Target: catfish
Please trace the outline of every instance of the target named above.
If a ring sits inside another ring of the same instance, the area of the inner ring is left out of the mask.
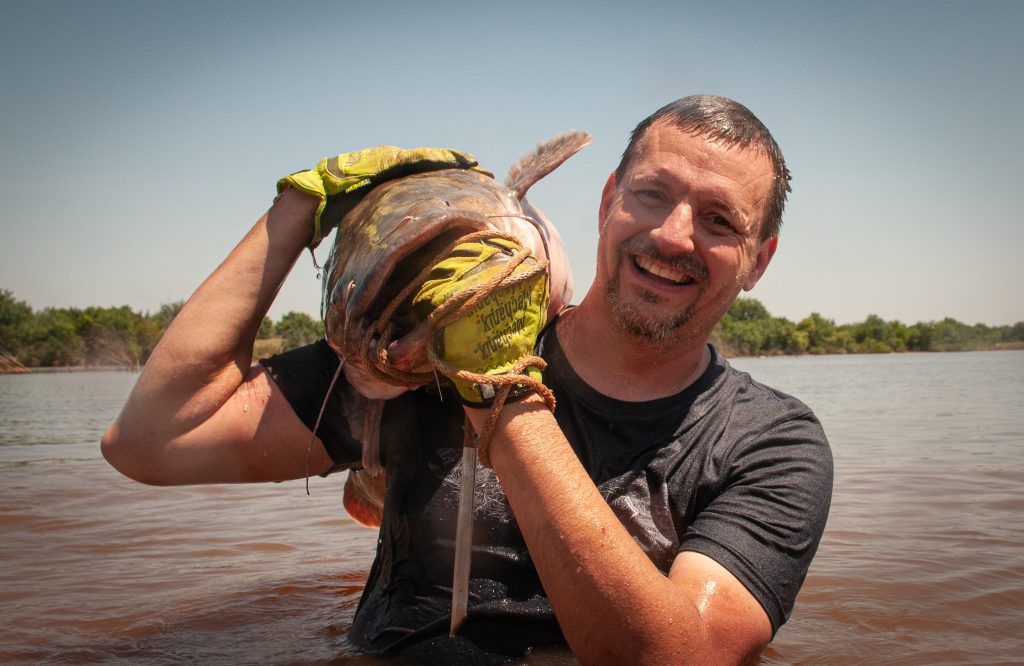
[[[347,383],[343,404],[350,431],[362,444],[361,469],[350,468],[344,491],[344,507],[359,524],[379,528],[387,482],[380,459],[379,431],[384,402],[414,387],[405,382],[396,382],[381,372],[391,369],[419,375],[423,384],[433,381],[426,353],[429,330],[407,302],[393,303],[407,285],[445,249],[467,234],[492,229],[512,235],[536,257],[548,261],[549,296],[548,321],[570,302],[572,294],[572,275],[561,237],[548,218],[524,198],[530,187],[590,143],[590,135],[572,130],[541,143],[512,166],[503,184],[478,170],[446,169],[415,174],[385,182],[371,190],[340,222],[324,272],[321,312],[327,341],[341,360]],[[386,336],[378,325],[385,313],[388,321]]]

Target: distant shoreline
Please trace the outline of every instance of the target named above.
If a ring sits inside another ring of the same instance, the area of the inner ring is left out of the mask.
[[[783,353],[773,354],[747,355],[725,355],[730,359],[771,358],[789,357],[789,358],[835,356],[862,356],[873,355],[884,356],[940,354],[951,353],[1024,351],[1024,344],[1014,344],[999,348],[929,351],[871,352],[858,352],[819,354],[787,354]],[[10,373],[15,374],[75,373],[80,372],[119,372],[138,373],[142,368],[133,368],[122,366],[105,365],[103,366],[62,366],[28,367],[26,373]]]
[[[742,297],[737,299],[711,332],[710,340],[726,358],[776,356],[1024,349],[1024,320],[1009,326],[968,325],[951,318],[907,325],[897,320],[888,321],[871,314],[862,322],[839,325],[815,312],[797,322],[773,316],[758,299]],[[37,312],[6,290],[0,289],[0,373],[18,373],[28,368],[43,372],[136,369],[145,364],[183,303],[164,304],[156,314],[134,312],[127,305],[119,308],[47,309]],[[265,315],[253,340],[254,358],[262,358],[313,342],[325,335],[324,324],[303,313],[289,312],[276,323]]]
[[[1024,351],[1024,343],[1008,343],[1003,346],[979,349],[955,349],[933,350],[914,350],[869,352],[834,352],[817,354],[804,352],[796,354],[780,353],[771,353],[751,355],[747,354],[738,354],[728,355],[722,352],[726,358],[756,358],[789,357],[796,358],[800,357],[841,356],[863,356],[872,355],[885,356],[908,355],[920,355],[977,352],[993,352]]]

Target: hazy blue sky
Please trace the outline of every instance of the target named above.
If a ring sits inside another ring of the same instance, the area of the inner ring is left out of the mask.
[[[1019,211],[1024,189],[1024,3],[1020,2],[618,2],[384,2],[0,2],[0,286],[38,309],[49,306],[126,305],[145,311],[188,296],[270,204],[278,177],[340,152],[378,144],[451,146],[469,150],[498,175],[540,140],[571,127],[592,132],[594,143],[532,190],[530,198],[554,219],[568,246],[580,300],[593,276],[598,195],[635,122],[669,100],[700,91],[730,96],[749,106],[773,131],[795,176],[779,251],[754,293],[773,314],[798,320],[814,311],[845,324],[874,314],[911,323],[951,316],[968,323],[1006,324],[1024,320],[1024,232]],[[270,314],[318,310],[319,284],[308,256],[301,258]]]

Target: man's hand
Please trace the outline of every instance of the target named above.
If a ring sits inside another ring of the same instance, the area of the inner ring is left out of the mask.
[[[405,150],[392,146],[379,146],[324,159],[311,169],[294,173],[279,180],[277,184],[278,194],[290,186],[321,199],[315,215],[313,235],[308,247],[314,248],[362,198],[370,189],[383,182],[416,173],[452,168],[469,169],[492,175],[479,167],[474,155],[456,150],[436,148],[420,148]]]
[[[457,244],[446,256],[430,269],[425,281],[413,300],[413,307],[423,316],[429,316],[436,329],[430,352],[438,370],[450,378],[463,402],[473,406],[490,406],[502,384],[512,385],[511,377],[522,379],[527,387],[512,391],[512,396],[524,394],[540,383],[543,361],[532,356],[535,342],[545,323],[548,301],[546,262],[539,262],[512,239],[482,231]]]

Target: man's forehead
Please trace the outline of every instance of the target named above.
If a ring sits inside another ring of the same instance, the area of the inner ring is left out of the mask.
[[[760,221],[769,196],[774,175],[771,160],[765,152],[752,146],[746,147],[733,144],[692,131],[679,128],[664,120],[659,120],[648,128],[636,143],[634,152],[625,172],[625,181],[680,181],[692,186],[688,179],[699,178],[706,194],[719,200],[721,204],[741,213],[745,219]]]
[[[661,172],[669,175],[675,166],[689,167],[707,173],[734,180],[748,186],[757,181],[765,181],[765,188],[769,187],[774,174],[770,158],[762,151],[752,146],[746,147],[732,144],[694,132],[687,132],[663,122],[652,125],[637,141],[634,152],[626,170],[636,177],[640,172],[651,175]]]
[[[764,151],[755,146],[745,146],[692,129],[681,128],[663,119],[652,124],[639,138],[635,146],[635,156],[645,156],[654,151],[678,152],[682,157],[717,156],[725,155],[731,158],[752,164],[764,161],[767,169],[771,169],[770,159]]]

